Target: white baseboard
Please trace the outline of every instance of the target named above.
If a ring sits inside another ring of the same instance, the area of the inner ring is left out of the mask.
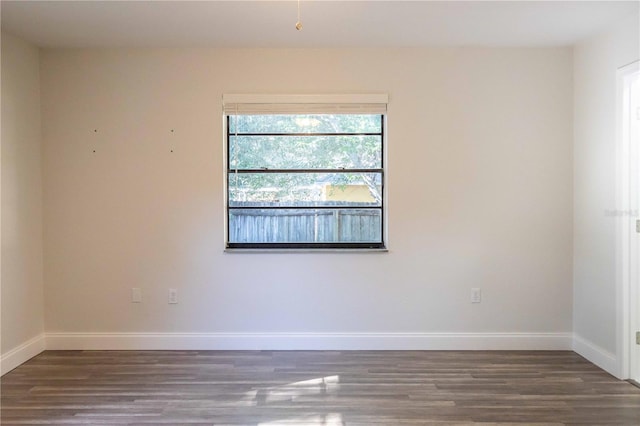
[[[589,361],[611,374],[617,377],[620,376],[618,372],[619,368],[618,362],[616,356],[593,343],[574,333],[573,342],[573,350],[577,353],[585,358]]]
[[[46,348],[52,350],[572,350],[572,333],[46,333]]]
[[[33,338],[4,354],[0,358],[0,375],[3,375],[17,367],[45,350],[45,334],[43,333]]]
[[[572,333],[45,333],[33,338],[3,355],[0,359],[0,375],[7,373],[46,349],[51,350],[571,350],[573,345],[574,350],[605,370],[611,371],[586,353],[591,353],[586,350],[581,351],[576,348],[577,339],[572,339]],[[604,359],[615,367],[615,357],[580,339],[584,347],[597,349],[591,351],[597,354],[605,354]]]

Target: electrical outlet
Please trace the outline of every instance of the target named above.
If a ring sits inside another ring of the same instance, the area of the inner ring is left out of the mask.
[[[142,301],[142,293],[141,288],[132,288],[131,295],[131,302],[134,303],[141,303]]]
[[[177,304],[178,302],[178,298],[177,289],[169,289],[168,294],[168,303],[171,304]]]
[[[471,291],[471,303],[481,303],[481,289],[479,288],[472,288]]]

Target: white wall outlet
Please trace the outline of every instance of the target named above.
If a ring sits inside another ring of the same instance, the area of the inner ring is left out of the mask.
[[[177,304],[178,302],[178,296],[177,289],[169,289],[168,294],[168,303],[171,304]]]
[[[479,288],[472,288],[471,291],[471,303],[480,303],[481,301],[481,289]]]
[[[132,288],[131,291],[131,302],[134,303],[141,303],[142,301],[142,293],[141,288]]]

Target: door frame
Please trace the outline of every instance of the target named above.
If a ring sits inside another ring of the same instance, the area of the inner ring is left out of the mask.
[[[640,245],[634,228],[636,219],[640,219],[640,163],[640,142],[631,140],[626,127],[625,91],[629,78],[636,73],[640,73],[640,60],[617,69],[616,115],[616,209],[614,213],[616,220],[616,295],[617,314],[616,321],[617,362],[618,366],[617,376],[622,379],[629,379],[633,373],[636,380],[640,375],[636,361],[640,355],[640,347],[635,344],[635,330],[640,311],[638,300],[640,293]]]

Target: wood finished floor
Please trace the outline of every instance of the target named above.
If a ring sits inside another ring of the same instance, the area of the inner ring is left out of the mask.
[[[219,425],[391,425],[456,424],[640,425],[640,389],[616,379],[574,353],[566,351],[550,352],[378,351],[46,351],[4,376],[1,383],[1,421],[3,425],[26,424],[120,424],[137,425],[196,424]]]

